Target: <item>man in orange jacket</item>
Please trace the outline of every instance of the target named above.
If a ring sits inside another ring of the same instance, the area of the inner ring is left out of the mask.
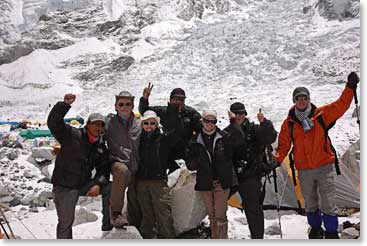
[[[293,93],[293,98],[294,106],[289,110],[289,114],[282,124],[280,134],[279,132],[278,146],[275,158],[279,163],[283,162],[291,147],[292,141],[294,148],[293,155],[295,167],[298,171],[298,178],[301,186],[301,190],[305,200],[305,208],[308,222],[311,228],[309,235],[309,239],[339,239],[337,231],[338,225],[337,209],[335,201],[336,190],[334,181],[335,175],[334,167],[335,157],[323,126],[317,118],[322,117],[326,127],[341,117],[348,109],[353,99],[353,96],[359,82],[359,77],[353,72],[348,75],[348,80],[341,96],[334,102],[321,107],[317,107],[310,102],[310,94],[307,88],[303,87],[296,88]],[[325,231],[320,227],[323,222]]]

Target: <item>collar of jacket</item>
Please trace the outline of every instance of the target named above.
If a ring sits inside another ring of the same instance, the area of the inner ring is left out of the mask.
[[[242,127],[246,128],[250,123],[251,122],[247,119],[249,118],[245,118],[245,119],[240,125],[242,129]]]
[[[82,138],[88,143],[92,145],[96,144],[100,144],[103,143],[104,139],[103,141],[103,135],[97,138],[99,139],[96,142],[92,143],[89,141],[87,130],[86,127],[82,127],[84,128],[80,128]]]
[[[295,114],[295,106],[291,106],[293,107],[289,110],[288,117],[288,119],[290,119],[295,122],[296,122],[301,125],[302,125],[301,121],[299,121]],[[312,119],[313,119],[319,115],[318,113],[315,117],[315,113],[317,108],[314,104],[311,103],[311,110],[309,118]]]
[[[142,140],[145,142],[151,142],[157,140],[161,134],[161,132],[159,128],[157,128],[153,131],[149,137],[149,133],[143,130],[142,131]]]
[[[200,132],[197,137],[195,142],[202,145],[206,151],[208,156],[210,160],[211,161],[212,161],[210,155],[205,146],[205,144],[202,136],[202,132]],[[213,154],[214,152],[215,146],[217,141],[222,138],[223,138],[223,134],[218,127],[217,130],[216,130],[213,142]]]
[[[135,117],[134,113],[132,111],[131,114],[127,120],[126,122],[126,126],[123,122],[126,120],[124,119],[123,119],[118,115],[120,114],[116,113],[116,117],[118,118],[118,122],[119,122],[128,128],[130,128],[133,120]]]

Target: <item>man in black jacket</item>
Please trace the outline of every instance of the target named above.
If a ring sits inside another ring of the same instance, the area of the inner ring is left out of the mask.
[[[261,174],[262,170],[261,165],[264,160],[265,146],[271,144],[276,140],[277,134],[273,126],[272,122],[264,117],[263,113],[259,112],[257,115],[260,125],[252,123],[246,118],[247,114],[244,104],[237,102],[231,105],[229,114],[234,114],[236,123],[240,127],[242,134],[242,141],[234,150],[233,162],[237,174],[239,185],[238,189],[242,200],[242,205],[244,208],[252,239],[262,239],[264,235],[264,216],[261,198]],[[237,131],[238,127],[234,128],[232,123],[224,131],[232,132]]]
[[[153,85],[149,84],[144,90],[143,95],[140,99],[139,110],[142,115],[148,110],[154,111],[161,120],[161,124],[166,132],[175,131],[175,135],[177,136],[176,142],[172,144],[176,147],[172,152],[169,163],[169,172],[171,172],[178,168],[178,167],[174,160],[185,158],[185,150],[190,140],[194,135],[194,133],[201,131],[202,125],[200,120],[202,116],[195,109],[186,105],[185,104],[186,95],[184,90],[180,88],[175,88],[170,95],[170,100],[167,106],[149,106],[149,98]]]
[[[110,221],[109,203],[110,191],[110,185],[109,181],[110,171],[110,165],[108,161],[108,154],[106,146],[102,136],[104,129],[105,120],[101,114],[95,113],[90,115],[85,128],[79,129],[73,127],[65,123],[63,119],[71,107],[71,105],[75,100],[76,96],[72,94],[65,94],[63,102],[58,102],[51,111],[48,117],[47,123],[50,130],[60,144],[61,148],[56,158],[52,179],[54,200],[58,216],[57,235],[57,239],[72,239],[72,225],[74,221],[75,207],[80,195],[95,196],[102,194],[102,212],[103,216],[102,223],[102,230],[107,231],[113,228]]]

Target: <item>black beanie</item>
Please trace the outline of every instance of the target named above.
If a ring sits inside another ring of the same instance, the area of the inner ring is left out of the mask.
[[[185,91],[181,88],[177,88],[173,89],[170,95],[170,98],[175,97],[181,97],[186,98],[185,93]]]
[[[247,112],[243,103],[237,102],[233,103],[230,107],[230,111],[234,113],[240,113],[244,112],[245,116],[247,116]]]

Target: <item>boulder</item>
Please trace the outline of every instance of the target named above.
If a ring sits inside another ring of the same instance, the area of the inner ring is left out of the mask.
[[[21,204],[21,202],[20,198],[16,197],[15,197],[9,202],[11,203],[9,203],[11,207],[13,207]]]
[[[125,228],[119,229],[114,228],[109,232],[102,236],[102,239],[142,239],[142,237],[136,228],[137,227],[130,226],[126,226]]]
[[[197,227],[205,217],[207,214],[206,208],[199,193],[194,190],[194,188],[196,181],[196,173],[189,172],[187,169],[182,168],[180,176],[176,184],[172,190],[172,200],[171,205],[175,231],[177,235],[189,230]]]
[[[0,199],[0,203],[9,204],[10,204],[10,203],[13,199],[13,197],[11,196],[6,196],[1,198]]]
[[[32,156],[36,159],[40,158],[42,159],[51,160],[55,159],[55,157],[52,153],[53,149],[53,147],[47,146],[44,146],[40,147],[33,147],[32,150]]]
[[[2,183],[0,186],[0,197],[4,196],[8,196],[10,193],[7,187],[4,187]]]
[[[47,165],[41,168],[41,174],[43,174],[47,180],[51,180],[52,175],[54,168],[54,161],[49,165]]]
[[[340,237],[342,239],[356,239],[360,237],[360,232],[353,227],[351,227],[346,229],[345,229],[341,232]]]
[[[10,149],[8,153],[7,152],[7,156],[9,160],[13,160],[17,159],[19,155],[19,151],[15,149]]]
[[[75,215],[75,219],[73,225],[74,226],[85,223],[89,222],[93,222],[98,220],[98,216],[92,212],[82,207],[81,208],[76,210]]]
[[[34,177],[34,175],[30,170],[26,170],[23,172],[23,176],[29,179],[30,179]]]
[[[31,201],[33,201],[35,199],[36,195],[37,194],[31,193],[33,194],[28,194],[21,199],[21,204],[24,205],[30,205]]]

